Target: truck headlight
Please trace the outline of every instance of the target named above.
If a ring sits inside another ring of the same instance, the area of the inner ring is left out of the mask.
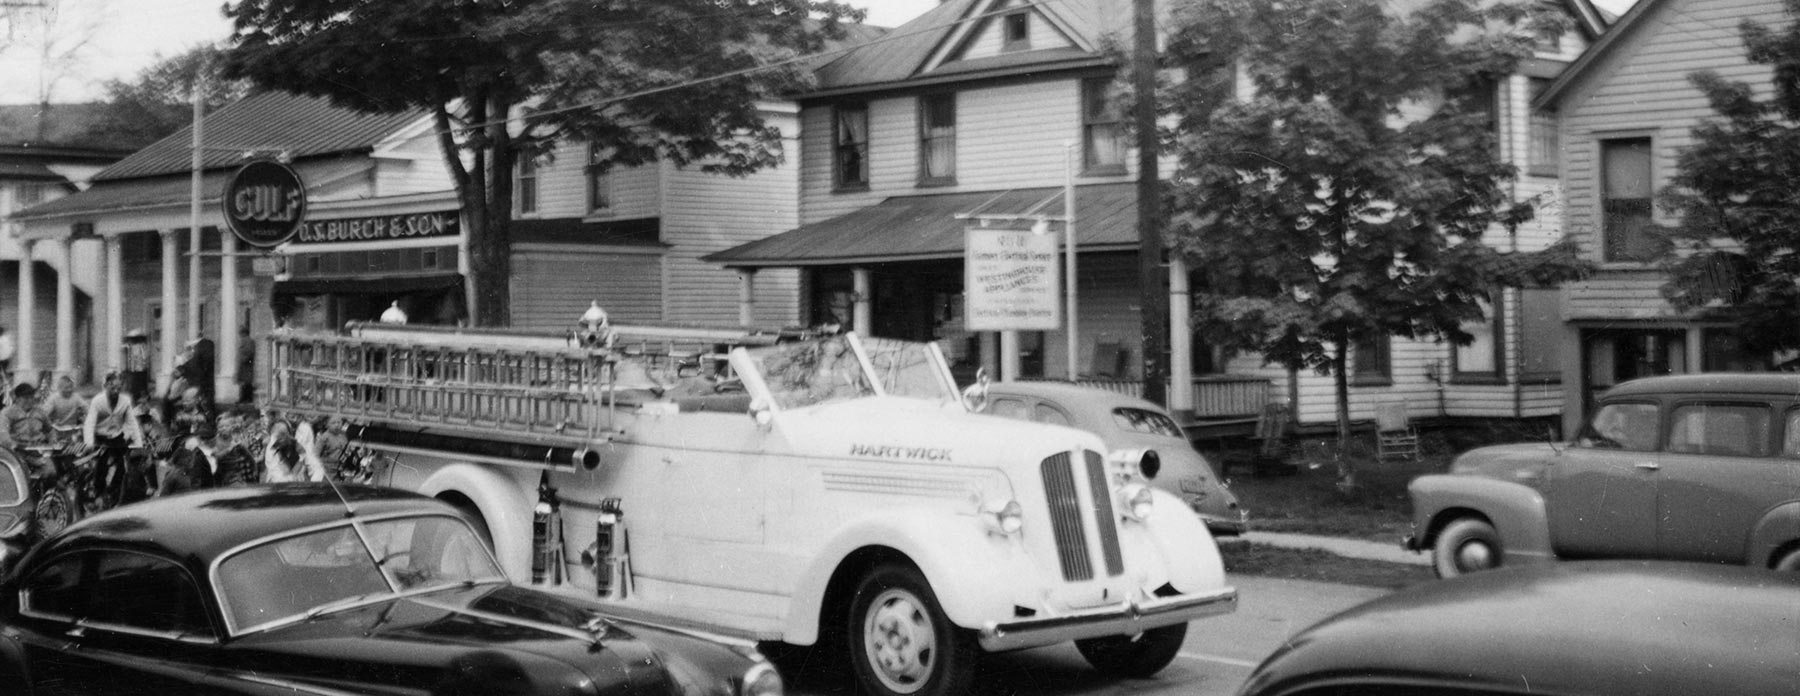
[[[738,691],[738,696],[784,696],[784,686],[783,681],[776,669],[769,662],[759,662],[748,668],[742,677],[741,687]]]
[[[1133,483],[1122,487],[1118,490],[1119,508],[1128,518],[1138,521],[1145,521],[1151,513],[1154,507],[1154,497],[1149,487],[1138,483]]]
[[[1005,504],[995,507],[984,506],[981,516],[990,533],[1001,535],[1011,535],[1018,534],[1022,528],[1022,506],[1015,500],[1008,500]]]
[[[1130,474],[1140,475],[1147,480],[1153,480],[1160,472],[1162,463],[1160,456],[1154,449],[1140,448],[1114,450],[1108,454],[1108,461],[1117,470]]]

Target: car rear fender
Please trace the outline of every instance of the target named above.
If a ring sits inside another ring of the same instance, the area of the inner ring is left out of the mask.
[[[1747,565],[1762,567],[1773,561],[1772,555],[1800,540],[1800,501],[1791,501],[1773,507],[1760,518],[1750,534]]]
[[[1417,548],[1422,550],[1430,548],[1438,533],[1446,524],[1462,516],[1477,516],[1486,519],[1498,532],[1508,561],[1546,561],[1554,559],[1550,538],[1545,502],[1539,491],[1523,484],[1477,476],[1439,474],[1416,477],[1408,487],[1414,507],[1414,524],[1418,534]]]
[[[437,469],[417,488],[417,492],[427,496],[440,497],[447,493],[457,494],[473,503],[485,522],[494,545],[495,554],[504,569],[528,573],[531,566],[531,516],[535,501],[524,497],[524,488],[514,479],[492,465],[473,463],[452,463]],[[530,577],[512,577],[515,582],[527,583]]]
[[[989,620],[1011,620],[1016,593],[1032,588],[1035,571],[1017,536],[989,533],[973,515],[919,515],[916,511],[892,510],[871,514],[845,526],[816,555],[800,576],[786,619],[783,641],[807,646],[816,642],[827,597],[848,602],[861,573],[863,558],[902,558],[923,572],[948,620],[962,627],[979,629]]]

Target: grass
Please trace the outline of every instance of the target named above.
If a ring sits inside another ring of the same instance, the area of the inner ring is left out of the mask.
[[[1219,546],[1226,573],[1355,585],[1388,589],[1398,589],[1434,580],[1434,573],[1426,566],[1344,557],[1319,549],[1300,549],[1245,542],[1223,542]]]

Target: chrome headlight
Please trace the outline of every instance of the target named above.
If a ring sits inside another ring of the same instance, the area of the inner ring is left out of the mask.
[[[1118,489],[1118,506],[1122,513],[1130,519],[1138,521],[1145,521],[1153,511],[1154,505],[1154,497],[1149,487],[1139,483],[1130,483]]]
[[[774,666],[770,662],[762,661],[753,665],[745,671],[738,692],[738,696],[784,696],[784,683]]]
[[[984,505],[980,513],[981,518],[991,534],[1004,535],[1014,535],[1019,533],[1022,528],[1022,506],[1015,500],[1008,500],[1003,504],[996,506]]]

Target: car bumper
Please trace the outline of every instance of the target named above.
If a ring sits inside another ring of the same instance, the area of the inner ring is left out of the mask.
[[[986,651],[1001,651],[1041,646],[1080,639],[1116,635],[1132,635],[1143,631],[1234,611],[1237,605],[1236,588],[1226,587],[1212,592],[1142,600],[1129,600],[1115,605],[1058,616],[1025,619],[1009,622],[991,622],[979,632],[979,643]]]
[[[1211,534],[1216,537],[1223,536],[1239,536],[1249,530],[1248,512],[1245,512],[1236,517],[1229,517],[1210,515],[1200,515],[1203,522]]]

